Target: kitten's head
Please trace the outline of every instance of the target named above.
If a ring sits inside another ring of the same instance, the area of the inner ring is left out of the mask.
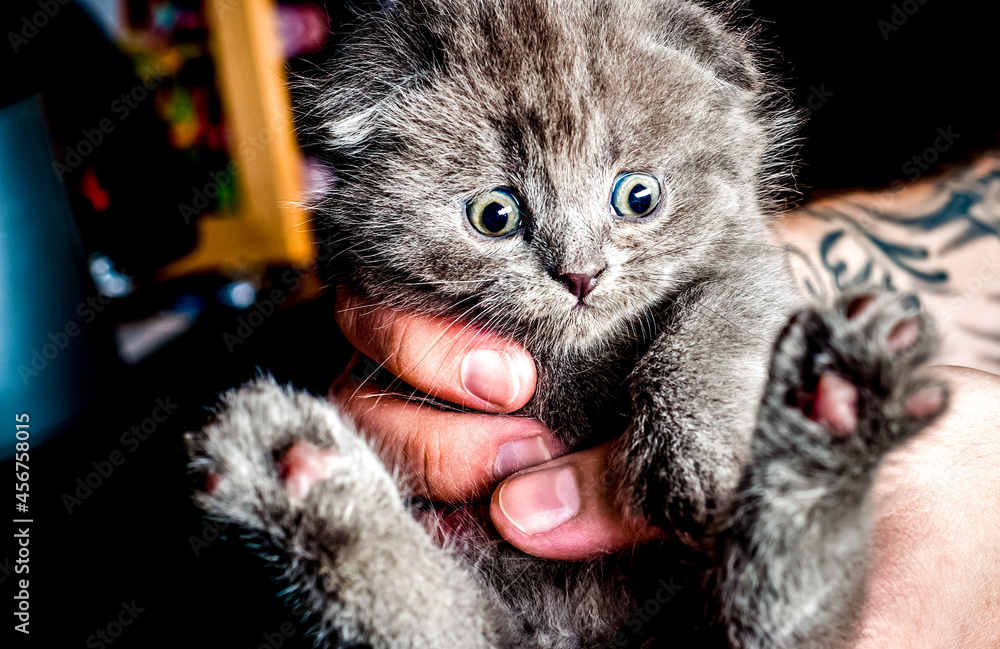
[[[323,77],[308,82],[307,116],[337,176],[315,207],[319,234],[341,251],[332,271],[367,296],[398,305],[463,315],[485,326],[551,349],[583,349],[630,330],[651,308],[690,283],[708,278],[761,234],[764,219],[759,201],[775,128],[759,111],[763,82],[742,39],[701,6],[674,0],[404,0],[358,17],[355,34],[341,48]]]

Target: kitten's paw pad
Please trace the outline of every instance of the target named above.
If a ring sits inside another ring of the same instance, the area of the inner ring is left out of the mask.
[[[897,323],[890,331],[887,337],[886,344],[888,349],[895,352],[902,351],[916,343],[920,337],[920,321],[915,318],[908,318]]]
[[[204,475],[203,487],[202,490],[209,495],[217,493],[223,485],[224,481],[223,476],[217,473],[209,472]]]
[[[186,436],[193,467],[204,475],[204,491],[211,494],[236,490],[261,488],[261,481],[273,481],[280,476],[275,461],[300,444],[325,448],[335,447],[346,438],[339,415],[330,405],[312,397],[283,388],[272,381],[261,380],[225,394],[215,419],[201,431]],[[300,448],[288,458],[300,464],[306,463],[306,453]]]
[[[878,294],[868,293],[859,296],[843,300],[840,307],[846,320],[858,324],[869,324],[887,316],[891,322],[893,318],[902,315],[902,319],[892,324],[885,338],[886,348],[890,351],[898,352],[910,347],[921,339],[921,328],[925,321],[917,312],[908,318],[904,314],[919,310],[919,302],[915,296],[885,296],[882,301]]]
[[[908,397],[905,404],[905,410],[908,415],[912,417],[921,418],[932,416],[936,416],[943,408],[946,397],[946,391],[941,385],[933,385],[929,387],[921,389]]]
[[[824,426],[835,438],[849,435],[856,430],[858,423],[858,395],[857,386],[835,374],[823,374],[818,378],[809,418]]]
[[[840,338],[837,344],[846,352],[868,353],[876,357],[903,354],[911,356],[910,365],[920,364],[926,361],[934,350],[936,340],[932,323],[921,311],[919,299],[913,295],[882,292],[865,294],[855,297],[845,296],[823,315],[833,335]]]
[[[921,376],[921,368],[935,350],[935,338],[931,321],[919,311],[919,302],[914,296],[872,292],[841,298],[831,309],[804,311],[793,317],[777,343],[765,400],[761,410],[762,429],[772,444],[793,435],[807,445],[813,440],[837,440],[847,453],[867,454],[875,459],[922,428],[943,410],[947,397],[945,388]]]
[[[322,449],[308,442],[299,441],[294,444],[278,458],[276,462],[280,476],[284,483],[289,499],[293,502],[302,502],[308,495],[314,485],[332,478],[342,461],[340,453],[334,449]]]

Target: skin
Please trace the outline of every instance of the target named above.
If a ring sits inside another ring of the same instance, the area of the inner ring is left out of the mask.
[[[525,350],[509,341],[426,316],[359,307],[350,292],[338,292],[338,324],[357,350],[420,391],[481,412],[451,412],[386,394],[372,385],[360,385],[350,378],[351,366],[331,389],[330,396],[353,414],[362,429],[403,459],[431,497],[450,503],[491,493],[491,516],[499,534],[528,554],[570,561],[619,550],[662,536],[663,532],[627,517],[616,506],[608,479],[609,444],[567,455],[540,422],[504,416],[529,402],[536,382],[534,365]],[[949,410],[926,431],[887,458],[878,475],[875,492],[876,528],[872,575],[860,633],[853,649],[995,648],[1000,644],[1000,467],[1000,375],[958,366],[938,366],[931,370],[951,387]],[[531,516],[532,493],[541,483],[531,477],[569,466],[573,479],[563,489],[575,489],[578,505],[574,514],[550,530],[528,534],[510,515]],[[535,455],[513,478],[497,474],[495,460],[503,444],[538,437],[553,459]],[[493,369],[498,384],[492,390],[488,380],[469,381],[464,361],[475,349],[499,352],[502,364]],[[820,239],[824,229],[807,219],[790,217],[784,225],[795,232],[797,245]]]

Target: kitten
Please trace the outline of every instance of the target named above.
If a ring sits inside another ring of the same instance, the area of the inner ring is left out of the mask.
[[[470,506],[455,512],[463,525],[445,526],[391,458],[380,458],[334,406],[263,380],[226,395],[216,422],[188,439],[195,469],[218,477],[196,501],[211,514],[236,523],[268,559],[279,564],[323,646],[462,648],[659,646],[670,640],[690,646],[835,648],[848,643],[865,585],[872,474],[884,453],[920,429],[943,408],[944,392],[916,376],[935,345],[930,325],[909,299],[859,291],[824,309],[802,309],[769,226],[772,167],[787,139],[788,118],[763,108],[771,92],[744,37],[703,6],[678,0],[549,1],[541,0],[402,0],[357,17],[355,29],[323,75],[305,82],[309,118],[337,176],[315,208],[318,232],[341,251],[326,272],[373,302],[459,317],[524,343],[538,364],[538,389],[522,414],[540,418],[572,450],[617,438],[612,478],[623,507],[674,533],[675,541],[586,562],[564,563],[531,558],[498,540]],[[822,413],[846,409],[855,415],[833,420]]]

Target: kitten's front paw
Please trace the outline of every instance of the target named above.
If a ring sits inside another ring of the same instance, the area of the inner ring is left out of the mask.
[[[224,395],[221,410],[214,421],[201,431],[187,435],[188,450],[192,458],[192,468],[205,475],[205,491],[196,495],[196,502],[209,513],[237,522],[245,527],[277,533],[300,517],[299,509],[326,510],[348,507],[374,496],[391,501],[400,499],[397,490],[367,444],[356,434],[333,406],[314,397],[282,388],[271,380],[260,380]]]
[[[493,649],[499,645],[492,606],[454,557],[437,547],[405,507],[399,488],[372,449],[335,407],[325,401],[280,387],[270,380],[261,380],[224,395],[222,408],[212,424],[187,438],[193,468],[206,476],[206,490],[195,495],[196,502],[211,515],[235,524],[242,541],[281,575],[282,593],[297,602],[296,616],[308,610],[309,630],[318,647],[366,646],[375,649],[468,647],[472,649]]]
[[[918,432],[944,409],[947,395],[945,387],[925,376],[920,370],[936,348],[932,322],[921,312],[916,297],[877,291],[844,295],[831,309],[803,311],[795,315],[779,338],[758,420],[758,432],[754,444],[755,456],[774,452],[781,456],[803,452],[800,458],[841,467],[845,463],[860,469],[874,467],[885,453]]]
[[[873,520],[870,495],[876,468],[887,452],[916,434],[946,408],[946,388],[928,376],[923,367],[936,347],[933,327],[914,297],[876,291],[844,295],[832,308],[801,311],[789,321],[776,344],[752,445],[752,457],[743,478],[722,543],[720,601],[732,648],[829,648],[853,646],[854,628],[865,596]]]

